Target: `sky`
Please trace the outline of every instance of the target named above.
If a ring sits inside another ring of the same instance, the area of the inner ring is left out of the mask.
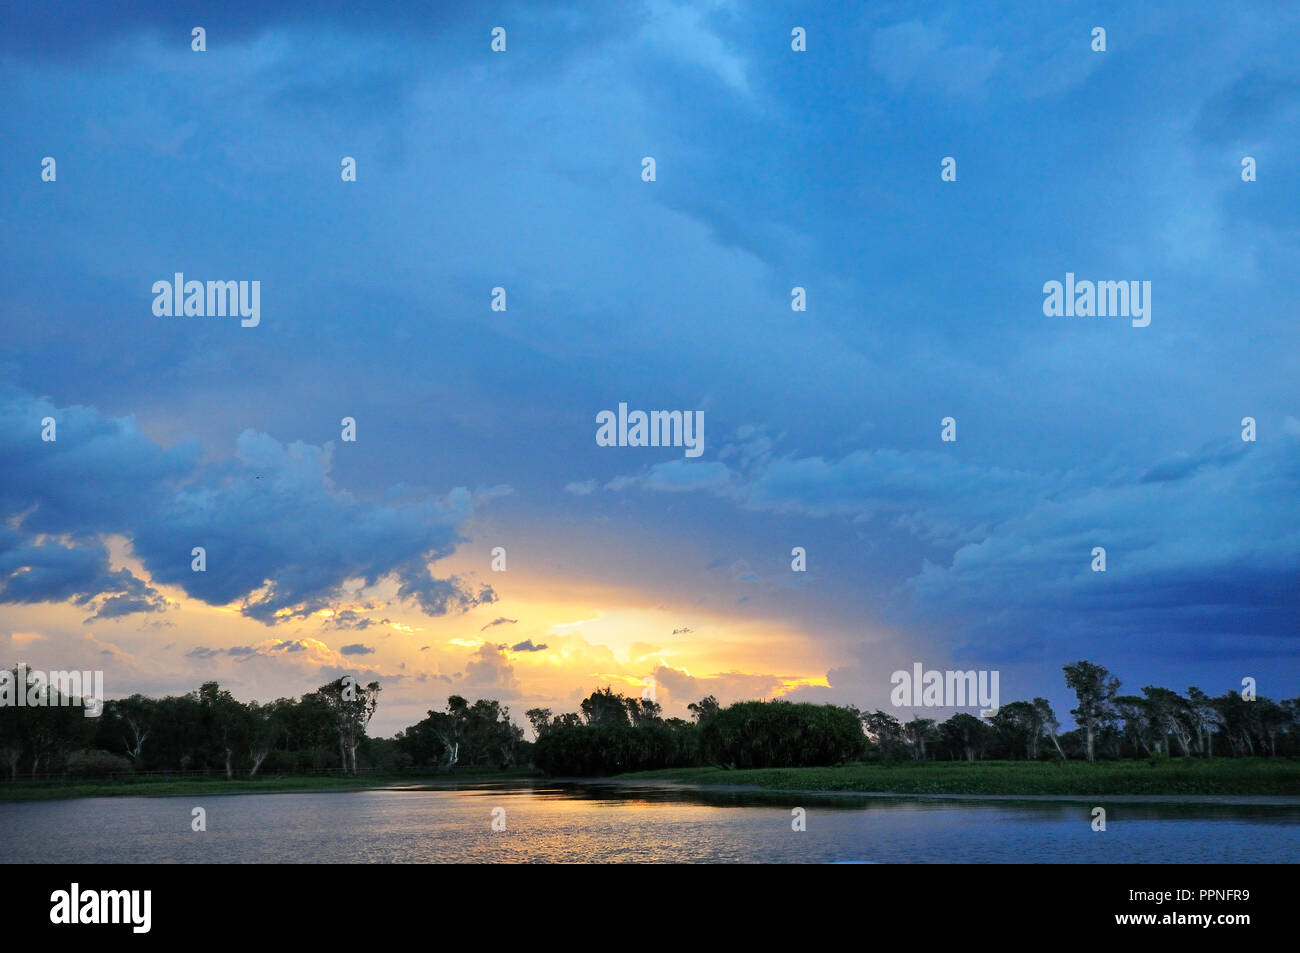
[[[6,4],[0,19],[0,660],[46,669],[103,669],[107,695],[183,693],[214,679],[244,700],[299,695],[347,672],[384,686],[371,734],[392,734],[458,695],[568,712],[598,686],[654,695],[671,716],[699,697],[788,699],[891,709],[891,672],[913,668],[999,671],[1002,701],[1046,695],[1069,725],[1061,665],[1083,658],[1109,667],[1132,693],[1148,683],[1221,694],[1252,677],[1269,698],[1300,695],[1300,334],[1296,326],[1300,137],[1299,11],[1272,4],[671,3],[527,4],[205,3]],[[703,413],[704,450],[598,445],[596,416],[619,407]],[[259,281],[261,319],[155,315],[155,281]],[[1045,282],[1150,281],[1150,320],[1044,314]]]

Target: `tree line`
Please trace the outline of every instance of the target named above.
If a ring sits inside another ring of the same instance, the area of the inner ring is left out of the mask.
[[[388,739],[368,737],[366,730],[377,708],[380,684],[361,685],[346,675],[296,699],[243,703],[212,681],[185,695],[151,698],[139,694],[105,702],[100,718],[86,718],[81,708],[62,705],[47,685],[44,705],[0,705],[0,766],[9,777],[95,777],[139,772],[194,773],[253,778],[266,773],[342,772],[534,767],[550,775],[590,776],[662,768],[713,765],[741,768],[819,766],[861,761],[1116,759],[1300,755],[1300,698],[1278,702],[1233,690],[1213,698],[1195,686],[1183,693],[1148,685],[1138,694],[1120,694],[1120,681],[1100,665],[1081,661],[1064,666],[1065,685],[1075,694],[1074,729],[1065,732],[1046,698],[1006,703],[985,719],[962,711],[943,721],[918,716],[904,721],[882,710],[782,701],[742,701],[723,707],[712,695],[688,705],[689,719],[664,716],[660,704],[601,687],[582,700],[576,713],[534,708],[524,713],[536,740],[530,743],[499,701],[450,696],[446,706]]]
[[[92,718],[55,689],[36,681],[37,674],[16,668],[9,673],[28,699],[26,706],[0,705],[0,763],[10,779],[26,776],[100,777],[140,772],[174,772],[256,777],[262,772],[292,773],[331,770],[356,773],[359,749],[372,742],[364,732],[376,709],[380,687],[376,681],[362,687],[346,675],[298,698],[281,698],[265,704],[241,702],[216,682],[205,682],[196,692],[154,699],[141,694],[104,702],[101,716]]]

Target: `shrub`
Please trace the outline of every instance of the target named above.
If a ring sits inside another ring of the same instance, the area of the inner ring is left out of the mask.
[[[127,758],[97,748],[71,752],[66,759],[66,774],[71,779],[95,779],[134,774],[133,763]]]
[[[835,706],[802,703],[752,701],[733,704],[708,720],[701,729],[700,742],[704,761],[741,768],[827,766],[858,759],[865,754],[867,743],[858,715],[848,709]]]
[[[532,756],[536,767],[551,775],[593,776],[698,764],[697,727],[687,723],[673,725],[663,722],[655,722],[638,727],[624,724],[555,726],[545,731],[533,746]]]

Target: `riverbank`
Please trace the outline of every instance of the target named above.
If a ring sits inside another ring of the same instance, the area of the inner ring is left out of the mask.
[[[1261,795],[1300,796],[1300,758],[1220,758],[1125,762],[916,762],[887,765],[856,764],[833,767],[730,770],[715,767],[672,769],[624,774],[609,780],[629,784],[660,781],[719,790],[729,789],[854,794],[980,795],[999,796],[1030,795],[1190,795],[1203,796]]]
[[[305,775],[271,776],[255,779],[228,779],[219,776],[179,778],[157,777],[128,777],[106,780],[28,780],[0,781],[0,802],[47,800],[96,797],[147,796],[201,796],[263,793],[318,792],[368,790],[406,784],[416,784],[421,786],[454,788],[463,784],[537,780],[542,775],[529,771],[471,770],[452,774],[372,773],[355,777],[328,775]]]
[[[567,783],[587,782],[620,786],[671,785],[720,793],[783,792],[812,794],[986,797],[1041,796],[1129,796],[1209,799],[1254,796],[1300,797],[1300,758],[1221,758],[1126,762],[915,762],[886,765],[862,763],[833,767],[730,770],[714,767],[669,769],[625,774],[603,779],[562,779]],[[131,796],[203,796],[266,793],[353,791],[412,786],[453,789],[462,785],[547,783],[548,779],[537,771],[476,770],[453,773],[373,773],[356,777],[325,775],[271,776],[257,779],[134,777],[109,780],[0,781],[0,802]]]

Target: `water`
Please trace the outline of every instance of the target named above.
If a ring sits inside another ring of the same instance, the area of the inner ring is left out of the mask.
[[[786,794],[738,795],[663,788],[513,783],[464,787],[456,790],[411,787],[362,792],[270,794],[156,798],[128,797],[0,804],[0,861],[65,863],[400,862],[741,862],[1234,863],[1295,862],[1300,856],[1300,802],[1273,805],[1097,802],[1107,807],[1107,831],[1092,831],[1090,802],[1001,800],[829,799]],[[199,805],[207,810],[207,832],[191,831],[191,809]],[[792,807],[806,809],[806,832],[791,831]],[[504,808],[506,831],[492,831],[493,809]]]

